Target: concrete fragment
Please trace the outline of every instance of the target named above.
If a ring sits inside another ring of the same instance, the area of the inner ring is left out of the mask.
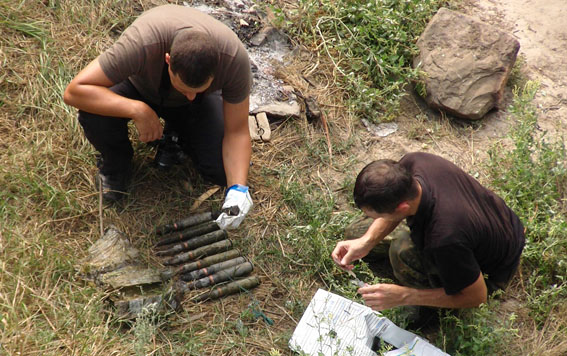
[[[394,122],[385,123],[381,123],[377,125],[374,124],[365,119],[361,119],[362,122],[369,132],[375,136],[381,137],[385,137],[397,131],[398,129],[398,125]]]
[[[250,135],[252,141],[256,141],[261,140],[261,138],[258,131],[258,126],[255,115],[249,115],[248,120],[249,129]]]
[[[255,109],[252,113],[255,114],[262,112],[265,112],[268,118],[278,120],[289,118],[300,118],[301,110],[299,103],[295,101],[289,102],[276,102],[261,106]]]
[[[420,53],[414,60],[414,66],[419,66],[425,73],[424,79],[426,91],[425,101],[433,108],[440,109],[458,117],[473,120],[481,119],[486,113],[500,104],[504,88],[520,47],[519,42],[511,35],[499,29],[476,20],[468,16],[442,7],[432,19],[420,37],[417,43]]]
[[[270,141],[271,137],[271,130],[268,118],[265,112],[261,112],[256,115],[256,120],[258,127],[258,132],[260,135],[262,141]]]
[[[267,47],[274,48],[274,46],[278,47],[282,44],[286,42],[285,36],[279,31],[276,28],[269,26],[264,27],[253,36],[250,40],[250,44],[254,46],[262,46],[267,45]]]
[[[249,127],[251,139],[254,141],[263,141],[265,142],[271,140],[271,131],[266,113],[262,112],[255,116],[249,115]]]

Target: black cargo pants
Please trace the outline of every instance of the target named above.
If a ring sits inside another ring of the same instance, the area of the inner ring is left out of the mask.
[[[222,99],[219,91],[207,95],[199,94],[194,101],[187,105],[180,107],[167,108],[152,104],[141,96],[128,79],[111,87],[110,90],[122,96],[146,102],[166,123],[165,131],[175,131],[181,139],[183,149],[191,158],[196,168],[204,179],[219,185],[226,185],[226,177],[223,165],[222,154],[222,141],[224,134],[224,128]],[[102,164],[99,168],[102,174],[109,175],[125,173],[129,170],[133,151],[128,135],[128,119],[103,116],[79,111],[78,118],[88,140],[102,156]]]

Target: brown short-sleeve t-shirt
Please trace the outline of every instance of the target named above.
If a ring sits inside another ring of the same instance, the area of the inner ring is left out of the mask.
[[[221,90],[223,99],[230,103],[239,103],[249,95],[252,81],[249,58],[244,46],[233,31],[224,24],[208,15],[190,7],[175,5],[166,5],[156,7],[143,13],[129,26],[115,43],[99,57],[99,62],[103,71],[114,84],[129,79],[144,98],[153,103],[168,106],[180,106],[189,103],[188,99],[172,88],[166,91],[159,89],[167,67],[164,54],[169,53],[175,34],[182,30],[189,29],[207,33],[218,45],[220,56],[219,66],[214,75],[213,81],[205,93]]]

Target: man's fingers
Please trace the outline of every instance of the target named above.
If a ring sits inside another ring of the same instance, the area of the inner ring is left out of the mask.
[[[341,265],[341,261],[346,251],[342,245],[341,243],[338,243],[331,255],[334,261],[339,265]]]
[[[161,138],[163,134],[163,129],[160,124],[160,126],[159,127],[154,129],[147,132],[143,130],[139,130],[139,137],[140,141],[145,142],[149,142],[161,139]]]
[[[341,265],[346,267],[350,267],[348,268],[351,269],[354,267],[351,263],[354,259],[352,256],[353,252],[350,250],[342,257],[341,261]]]

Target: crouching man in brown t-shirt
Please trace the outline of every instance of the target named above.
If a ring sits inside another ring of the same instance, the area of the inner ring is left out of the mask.
[[[156,160],[158,166],[167,167],[182,160],[187,153],[202,176],[208,181],[228,187],[223,209],[236,206],[229,215],[222,213],[218,221],[221,228],[236,228],[253,205],[246,184],[251,155],[251,145],[248,127],[249,95],[252,81],[249,59],[244,47],[236,35],[227,26],[198,10],[183,6],[165,5],[146,11],[128,27],[115,44],[94,60],[71,81],[64,93],[64,102],[79,109],[78,117],[87,138],[100,154],[97,161],[104,200],[114,202],[123,198],[127,188],[133,151],[128,135],[127,121],[132,119],[141,142],[159,142]],[[165,128],[160,123],[160,116],[165,122]]]
[[[343,269],[351,270],[353,261],[365,257],[371,249],[395,229],[405,218],[411,233],[392,242],[389,252],[390,261],[396,277],[402,285],[386,284],[366,285],[358,290],[367,305],[378,311],[399,306],[422,306],[452,308],[463,308],[476,307],[487,301],[487,295],[496,290],[505,288],[517,269],[525,241],[523,226],[519,219],[500,197],[482,186],[472,177],[450,162],[440,157],[425,153],[409,153],[398,162],[391,160],[378,160],[367,165],[358,175],[354,190],[354,202],[368,216],[375,219],[361,238],[339,242],[332,253],[332,258]]]

